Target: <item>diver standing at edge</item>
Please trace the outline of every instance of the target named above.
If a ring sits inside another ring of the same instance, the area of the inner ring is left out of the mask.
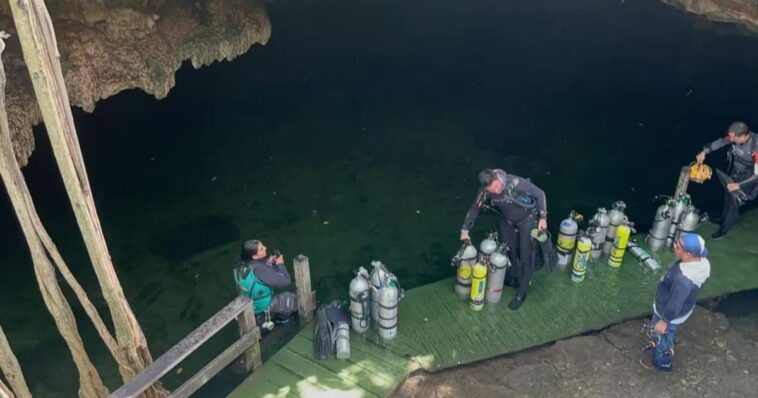
[[[510,175],[501,169],[486,169],[479,172],[478,179],[481,186],[474,202],[467,213],[461,231],[460,240],[470,240],[469,233],[481,211],[482,207],[492,208],[500,214],[501,218],[499,223],[501,240],[508,245],[510,260],[517,270],[509,269],[505,284],[510,286],[517,287],[516,293],[508,306],[513,310],[518,309],[525,300],[535,266],[531,240],[531,231],[536,227],[543,231],[547,229],[547,221],[546,198],[544,191],[526,179],[514,175]],[[517,271],[517,275],[512,274]]]

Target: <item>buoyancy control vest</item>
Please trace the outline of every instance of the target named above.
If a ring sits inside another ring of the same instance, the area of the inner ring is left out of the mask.
[[[234,267],[234,277],[241,294],[250,297],[253,301],[255,314],[259,315],[268,309],[272,299],[273,291],[271,287],[259,280],[256,276],[254,271],[257,266],[261,266],[264,264],[249,261]]]

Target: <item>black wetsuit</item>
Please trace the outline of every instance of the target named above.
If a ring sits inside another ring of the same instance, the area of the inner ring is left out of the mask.
[[[732,143],[726,138],[720,138],[707,145],[703,149],[704,154],[708,154],[731,144],[728,155],[730,166],[729,175],[735,182],[739,183],[740,187],[745,194],[747,200],[752,200],[758,197],[758,170],[756,152],[758,149],[758,136],[754,133],[750,132],[751,138],[743,144]],[[722,221],[719,230],[722,234],[728,232],[735,224],[739,214],[739,208],[740,204],[730,192],[725,193],[725,202],[722,214]]]
[[[469,231],[473,226],[482,208],[488,203],[501,214],[500,226],[500,239],[509,246],[509,257],[512,263],[518,267],[519,289],[517,294],[526,294],[534,271],[534,264],[530,239],[530,233],[536,226],[538,219],[547,217],[545,192],[526,179],[513,175],[509,175],[498,169],[494,171],[497,176],[505,184],[502,193],[496,194],[481,191],[467,213],[463,224],[462,231]]]

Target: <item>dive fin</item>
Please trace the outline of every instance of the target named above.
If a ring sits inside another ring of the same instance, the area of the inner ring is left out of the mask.
[[[314,332],[314,340],[315,346],[314,355],[316,359],[320,360],[329,358],[333,351],[333,339],[332,326],[327,317],[327,307],[323,305],[317,311],[316,325]]]

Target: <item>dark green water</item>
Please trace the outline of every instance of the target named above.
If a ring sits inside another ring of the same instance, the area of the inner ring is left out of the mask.
[[[271,41],[238,59],[199,70],[186,66],[177,73],[177,87],[161,102],[134,90],[100,102],[94,114],[74,112],[103,226],[127,296],[144,329],[154,353],[163,352],[235,296],[230,269],[241,238],[258,237],[291,257],[301,252],[310,256],[312,280],[322,299],[343,298],[353,270],[375,258],[386,262],[408,288],[450,276],[449,258],[457,248],[457,235],[465,212],[474,196],[477,170],[496,166],[531,179],[547,191],[551,229],[573,208],[586,213],[620,199],[628,203],[630,216],[644,231],[653,215],[653,195],[673,193],[679,168],[690,162],[702,144],[720,135],[734,118],[757,124],[752,112],[758,105],[758,38],[743,36],[727,26],[711,25],[652,0],[618,1],[591,0],[435,1],[285,1],[268,5],[273,28]],[[6,199],[2,199],[0,252],[0,320],[38,397],[75,396],[76,373],[39,296],[26,247]],[[38,133],[38,148],[25,172],[44,221],[70,265],[104,312],[104,308],[44,135]],[[81,330],[108,385],[119,384],[114,367],[82,316]],[[698,206],[717,215],[721,198],[715,183],[690,188]],[[188,374],[235,337],[230,328],[183,366]],[[234,386],[234,375],[223,375],[200,394],[216,397]],[[493,217],[480,218],[475,234],[494,227]],[[733,303],[755,303],[755,293]],[[708,159],[713,166],[724,164],[721,155]],[[167,379],[170,387],[183,377],[175,375]]]

